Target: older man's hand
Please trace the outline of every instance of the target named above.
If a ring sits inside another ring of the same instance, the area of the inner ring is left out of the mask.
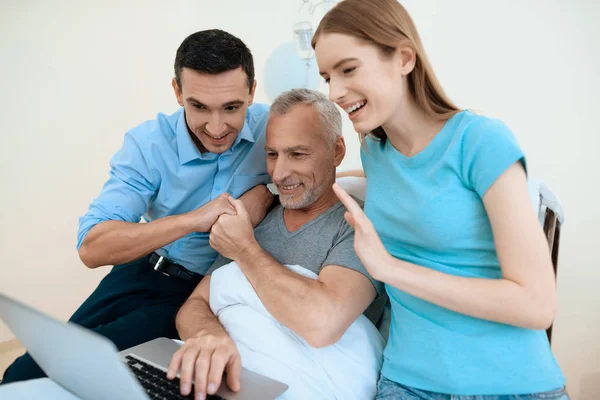
[[[237,260],[239,255],[246,250],[258,247],[254,234],[251,220],[241,200],[234,199],[230,197],[229,200],[236,213],[235,215],[224,214],[219,217],[213,226],[211,230],[209,241],[210,246],[225,257],[233,260]]]
[[[234,342],[224,330],[214,331],[205,331],[198,332],[194,337],[188,339],[173,356],[167,374],[167,379],[174,379],[180,370],[180,390],[182,395],[186,396],[191,393],[192,383],[194,384],[195,399],[204,399],[207,393],[214,394],[220,387],[224,371],[227,375],[227,384],[232,391],[239,391],[240,387],[241,361],[240,355]]]

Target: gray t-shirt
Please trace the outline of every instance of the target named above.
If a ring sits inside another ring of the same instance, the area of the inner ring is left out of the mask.
[[[377,323],[381,315],[386,297],[382,283],[371,278],[354,250],[354,230],[344,218],[345,209],[340,201],[315,218],[293,232],[289,231],[285,225],[283,217],[283,208],[280,204],[274,208],[254,230],[255,237],[259,245],[277,261],[282,264],[300,265],[318,275],[323,267],[330,265],[336,265],[349,268],[358,271],[370,279],[377,291],[378,296],[364,314],[374,323]],[[206,274],[210,274],[222,266],[232,261],[219,255]]]

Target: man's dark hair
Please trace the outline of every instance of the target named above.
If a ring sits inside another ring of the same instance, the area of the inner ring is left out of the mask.
[[[254,67],[252,54],[246,45],[238,38],[224,31],[217,29],[198,31],[190,35],[182,42],[177,51],[174,66],[176,83],[181,89],[181,74],[183,68],[188,68],[202,73],[217,74],[236,69],[242,67],[247,76],[247,82],[250,89],[252,87],[255,77]]]

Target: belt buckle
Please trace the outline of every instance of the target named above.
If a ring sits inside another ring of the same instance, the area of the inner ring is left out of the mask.
[[[158,272],[166,276],[170,276],[169,274],[165,272],[160,269],[163,263],[164,264],[167,260],[162,256],[160,256],[158,260],[154,266],[153,269]]]

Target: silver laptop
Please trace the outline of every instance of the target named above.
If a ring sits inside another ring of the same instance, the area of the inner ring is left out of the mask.
[[[171,381],[166,380],[166,371],[174,352],[179,348],[179,344],[167,338],[161,338],[118,352],[113,343],[92,331],[83,328],[75,324],[61,322],[0,293],[0,317],[11,330],[46,374],[57,383],[72,393],[84,400],[127,399],[138,400],[184,398],[179,394],[178,379]],[[229,390],[224,381],[215,396],[207,396],[207,400],[220,398],[228,400],[273,399],[285,392],[289,386],[243,368],[241,374],[241,390],[236,393]]]

